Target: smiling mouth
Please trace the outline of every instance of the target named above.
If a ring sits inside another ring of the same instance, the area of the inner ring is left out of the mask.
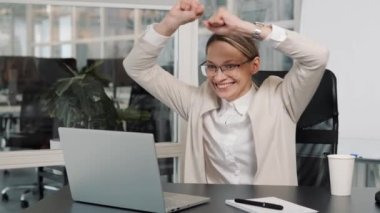
[[[232,82],[228,83],[216,83],[214,84],[216,88],[220,89],[224,89],[229,87],[233,85],[234,83],[235,82]]]

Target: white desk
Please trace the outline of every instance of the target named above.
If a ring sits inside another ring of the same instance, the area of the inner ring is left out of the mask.
[[[45,166],[49,166],[64,165],[64,161],[63,154],[62,150],[51,150],[47,149],[45,150],[36,150],[14,151],[6,151],[0,152],[0,169],[8,169],[27,168]]]
[[[38,150],[16,151],[6,151],[0,152],[0,169],[6,169],[29,168],[43,166],[49,166],[64,165],[63,151],[59,149],[53,150]],[[353,184],[355,186],[362,187],[373,186],[380,187],[380,159],[361,158],[356,161],[354,177]],[[180,153],[177,153],[165,143],[157,143],[156,146],[158,157],[161,158],[177,156]]]
[[[44,166],[48,166],[65,165],[64,161],[63,152],[61,149],[42,149],[40,150],[34,150],[12,151],[0,151],[0,169],[8,169],[27,168]],[[183,158],[183,153],[178,151],[178,147],[183,148],[183,144],[175,144],[173,147],[173,143],[156,143],[156,152],[158,158],[169,158],[174,157]]]
[[[8,105],[4,105],[6,106],[0,106],[0,114],[11,114],[17,117],[20,113],[21,109],[21,106],[19,105],[12,106]]]

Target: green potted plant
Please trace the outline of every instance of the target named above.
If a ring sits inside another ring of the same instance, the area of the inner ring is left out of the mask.
[[[55,118],[59,121],[59,126],[84,128],[116,130],[121,129],[121,122],[113,102],[107,95],[103,87],[108,87],[109,81],[96,72],[96,67],[100,65],[103,62],[98,62],[91,66],[86,67],[79,71],[73,69],[67,65],[64,64],[64,68],[73,76],[60,79],[50,87],[46,94],[42,98],[44,110],[48,112],[50,116]]]

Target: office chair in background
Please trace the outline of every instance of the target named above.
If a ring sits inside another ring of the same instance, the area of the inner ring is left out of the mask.
[[[48,87],[60,77],[64,77],[66,75],[60,72],[59,62],[61,62],[60,59],[41,59],[37,58],[32,66],[27,67],[27,71],[24,72],[34,76],[33,78],[20,79],[18,87],[22,93],[22,97],[20,113],[18,117],[18,129],[8,130],[5,139],[6,143],[6,147],[10,150],[37,149],[48,149],[50,140],[53,138],[54,126],[54,121],[47,113],[42,111],[41,102],[41,97]],[[27,199],[31,192],[38,191],[40,199],[43,199],[45,189],[52,190],[58,190],[60,187],[45,184],[44,179],[48,178],[63,184],[67,183],[64,168],[60,167],[36,167],[37,178],[37,182],[32,184],[6,186],[1,192],[3,202],[4,201],[9,201],[8,192],[12,190],[24,190],[20,198],[22,208],[28,207],[29,203]],[[69,61],[66,63],[71,65],[72,59],[64,60],[63,58],[63,62]]]
[[[170,109],[156,99],[134,81],[127,75],[123,66],[123,62],[124,58],[111,58],[107,59],[87,59],[87,65],[88,67],[98,62],[102,62],[96,69],[97,72],[113,83],[113,98],[118,99],[116,91],[117,87],[130,87],[131,89],[128,106],[123,106],[132,109],[141,115],[134,119],[126,120],[126,131],[139,132],[144,132],[153,133],[156,142],[164,142],[171,141],[170,120]],[[173,74],[173,66],[163,66],[164,69]]]
[[[113,94],[114,95],[112,96],[117,98],[117,87],[131,86],[132,85],[134,81],[127,75],[123,66],[123,62],[124,58],[109,58],[105,59],[88,59],[87,62],[87,67],[91,67],[97,63],[101,64],[96,68],[96,72],[111,82],[112,82],[113,86],[112,90]]]
[[[338,115],[337,92],[337,84],[335,74],[329,70],[326,70],[316,91],[310,102],[301,116],[297,124],[296,137],[298,185],[302,186],[315,186],[328,188],[330,186],[328,164],[327,159],[327,155],[337,153],[338,137]],[[254,82],[259,86],[268,76],[273,75],[281,77],[284,77],[288,71],[259,71],[253,78]]]

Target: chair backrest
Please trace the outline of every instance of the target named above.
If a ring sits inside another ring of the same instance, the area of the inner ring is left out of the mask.
[[[88,59],[87,61],[87,65],[88,67],[98,62],[103,62],[96,68],[96,72],[97,72],[110,81],[117,87],[118,86],[129,86],[133,84],[133,80],[127,75],[123,66],[123,62],[124,58],[110,58],[106,59]]]
[[[1,86],[8,87],[9,91],[9,101],[11,105],[15,104],[20,105],[20,112],[17,118],[12,118],[6,125],[12,124],[13,119],[18,122],[19,132],[12,129],[11,134],[7,134],[8,145],[21,146],[24,148],[31,148],[46,147],[52,136],[54,122],[47,112],[42,111],[41,98],[48,88],[60,78],[72,76],[64,65],[70,66],[72,69],[76,69],[76,59],[72,58],[41,58],[18,56],[1,56],[0,61],[1,80],[0,82]],[[18,94],[22,94],[22,100],[13,101]],[[28,143],[23,144],[23,140],[28,140]]]
[[[131,95],[128,108],[133,110],[139,114],[140,114],[139,119],[135,120],[131,120],[127,121],[127,131],[153,133],[156,142],[160,142],[171,141],[171,124],[170,120],[171,118],[170,113],[171,113],[169,108],[156,99],[142,87],[136,83],[133,83],[131,91]]]
[[[25,56],[0,56],[0,90],[4,89],[8,89],[7,104],[16,105],[20,104],[18,99],[16,98],[17,94],[21,93],[35,81],[38,79],[38,73],[36,67],[35,61],[33,57]],[[0,103],[1,104],[5,103]]]
[[[39,82],[42,86],[49,87],[55,83],[58,79],[65,78],[73,76],[71,75],[66,67],[67,66],[74,70],[78,69],[77,68],[77,62],[75,58],[35,58],[36,63],[39,76]]]
[[[52,129],[52,120],[47,113],[43,112],[42,109],[40,99],[41,94],[44,92],[44,88],[41,88],[37,86],[27,88],[23,93],[23,99],[21,104],[20,121],[20,131],[30,133],[51,133]]]
[[[337,92],[337,82],[334,73],[329,70],[326,70],[318,87],[310,102],[301,116],[297,124],[296,136],[297,152],[297,159],[298,181],[299,185],[310,186],[329,186],[329,175],[327,161],[327,154],[336,153],[337,151],[338,137],[338,115]],[[253,81],[259,86],[268,76],[273,75],[284,77],[288,71],[261,71],[254,76],[253,77]]]

